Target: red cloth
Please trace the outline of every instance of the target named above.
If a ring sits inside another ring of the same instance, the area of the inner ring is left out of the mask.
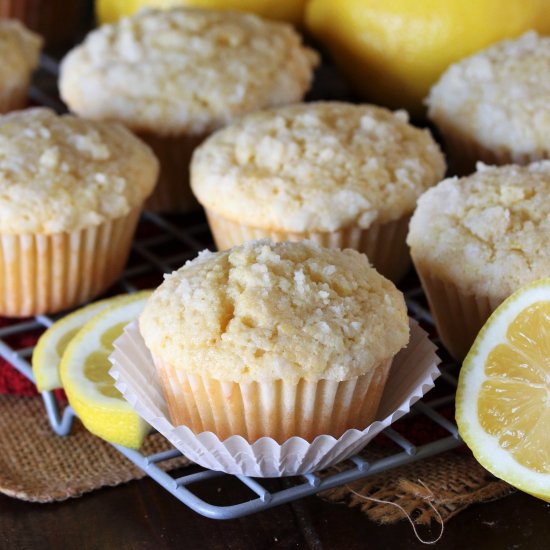
[[[4,359],[0,358],[0,394],[15,394],[25,396],[32,396],[38,393],[33,383],[29,380]],[[27,333],[11,336],[6,339],[7,343],[14,349],[21,349],[35,345],[39,335],[35,331],[31,334]],[[5,318],[0,318],[0,327],[4,327],[19,322]]]
[[[34,384],[7,362],[0,358],[0,394],[14,394],[24,396],[34,396],[38,393]]]

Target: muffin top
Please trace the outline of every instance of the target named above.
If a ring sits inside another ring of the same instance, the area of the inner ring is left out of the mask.
[[[444,174],[445,164],[439,148],[428,132],[409,125],[405,111],[392,112],[382,108],[369,105],[355,105],[337,102],[319,102],[294,105],[250,114],[211,136],[195,151],[191,168],[191,183],[193,191],[202,205],[223,216],[256,227],[297,232],[312,231],[333,231],[355,223],[365,229],[375,222],[384,223],[413,212],[418,197],[425,189],[441,180]]]
[[[447,179],[428,191],[419,199],[417,209],[411,221],[408,242],[416,264],[422,264],[436,276],[451,280],[466,292],[485,294],[501,298],[508,296],[520,286],[536,279],[549,276],[550,267],[550,161],[541,161],[525,167],[516,166],[490,167],[478,163],[477,172],[468,177]]]
[[[548,151],[550,136],[550,37],[540,37],[534,32],[529,32],[515,40],[505,40],[494,45],[449,67],[437,84],[433,87],[427,100],[429,115],[439,126],[451,126],[455,131],[474,138],[485,147],[505,152],[534,153]]]
[[[42,43],[42,39],[36,34],[32,32],[22,25],[19,21],[15,20],[0,19],[0,88],[4,89],[13,86],[17,86],[27,79],[32,70],[37,66]]]
[[[49,109],[36,108],[0,116],[0,232],[4,234],[40,233],[47,234],[76,230],[126,215],[133,207],[140,205],[153,189],[158,173],[158,162],[149,148],[121,125],[110,123],[89,121],[68,115],[59,116]]]
[[[225,124],[240,114],[266,106],[282,104],[300,100],[310,85],[313,67],[318,63],[318,55],[302,45],[300,37],[289,24],[265,20],[252,14],[179,7],[168,10],[145,10],[111,25],[105,25],[89,34],[84,43],[70,52],[61,65],[60,93],[72,110],[85,117],[115,119],[135,130],[150,131],[158,134],[201,133],[210,131]]]
[[[309,241],[275,243],[260,239],[223,252],[213,253],[205,251],[166,278],[149,299],[139,320],[140,331],[153,356],[186,372],[201,373],[219,380],[241,382],[283,380],[292,382],[302,378],[309,380],[346,380],[367,372],[383,360],[390,358],[408,343],[408,320],[403,296],[392,283],[377,273],[364,255],[352,250],[325,249]]]

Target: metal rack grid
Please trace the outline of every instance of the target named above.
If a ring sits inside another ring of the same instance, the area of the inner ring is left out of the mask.
[[[291,478],[275,491],[266,489],[267,481],[241,476],[234,476],[197,467],[180,475],[166,472],[158,465],[182,455],[176,449],[148,456],[134,450],[115,445],[120,452],[183,503],[202,515],[216,519],[228,519],[240,517],[370,476],[455,448],[462,444],[456,425],[438,411],[442,408],[452,407],[457,381],[453,373],[454,367],[451,363],[442,367],[442,373],[432,394],[435,398],[418,402],[401,423],[420,415],[439,433],[431,441],[418,445],[391,427],[384,430],[382,437],[391,442],[393,449],[390,455],[370,460],[359,454],[347,460],[337,473],[316,473]],[[148,212],[142,215],[127,268],[120,279],[112,289],[112,293],[131,292],[158,284],[163,274],[177,268],[204,248],[212,247],[212,239],[203,215],[199,213],[185,216],[163,216]],[[46,329],[56,320],[55,316],[40,315],[32,319],[15,321],[0,330],[0,355],[30,380],[34,380],[29,360],[34,347],[19,347],[17,341],[20,336]],[[253,495],[250,499],[222,506],[207,502],[198,496],[195,489],[201,482],[223,477],[232,478],[245,485]],[[53,392],[43,392],[42,396],[52,429],[60,436],[69,435],[76,416],[72,408],[61,403]],[[423,294],[416,281],[405,292],[410,314],[433,333],[433,320],[425,304]],[[57,100],[40,88],[33,88],[30,96],[39,103],[57,108]],[[57,69],[56,61],[43,57],[42,66],[51,76],[55,76]]]

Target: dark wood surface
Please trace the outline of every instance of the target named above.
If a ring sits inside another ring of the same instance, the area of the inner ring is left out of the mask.
[[[54,504],[33,504],[0,495],[0,549],[76,549],[80,550],[103,549],[241,549],[297,548],[314,549],[414,549],[427,547],[417,541],[407,520],[388,526],[376,525],[361,513],[342,504],[329,503],[318,497],[311,497],[237,520],[223,521],[206,519],[189,509],[150,479],[146,478],[119,487],[102,489],[76,499]],[[434,547],[441,549],[550,549],[550,505],[523,493],[516,493],[499,501],[471,506],[449,521],[442,538]],[[419,528],[420,535],[428,539],[434,539],[439,531],[435,523],[431,529]],[[205,488],[212,496],[219,491],[215,480]]]

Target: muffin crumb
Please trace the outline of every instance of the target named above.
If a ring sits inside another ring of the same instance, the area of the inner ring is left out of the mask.
[[[177,365],[189,372],[206,372],[213,378],[231,381],[319,379],[345,380],[363,374],[403,347],[408,339],[408,322],[402,294],[370,266],[365,256],[353,250],[324,249],[310,242],[275,244],[263,239],[216,254],[203,254],[166,278],[148,302],[140,319],[140,329],[150,350],[169,364]]]

